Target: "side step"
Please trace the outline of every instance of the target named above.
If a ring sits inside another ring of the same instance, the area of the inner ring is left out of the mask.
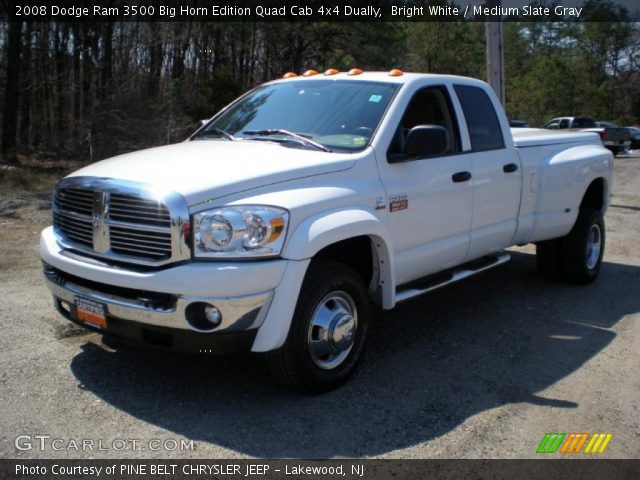
[[[485,271],[507,262],[511,259],[510,255],[506,253],[497,254],[488,256],[459,266],[447,271],[428,276],[401,286],[396,289],[396,295],[395,299],[396,303],[404,301],[421,295]]]

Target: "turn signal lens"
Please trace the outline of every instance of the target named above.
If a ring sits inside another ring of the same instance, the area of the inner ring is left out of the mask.
[[[274,241],[283,233],[285,226],[285,220],[281,217],[270,219],[271,233],[266,243],[270,243]]]

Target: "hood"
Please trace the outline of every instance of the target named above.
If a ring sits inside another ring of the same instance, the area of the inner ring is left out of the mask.
[[[305,177],[335,172],[351,168],[356,160],[354,155],[285,147],[272,142],[254,141],[197,140],[129,153],[98,162],[75,172],[69,176],[91,176],[144,183],[163,189],[174,191],[184,196],[190,205],[251,189]]]

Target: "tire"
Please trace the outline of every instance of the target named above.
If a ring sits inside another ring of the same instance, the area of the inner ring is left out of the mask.
[[[606,147],[613,153],[614,157],[621,153],[621,148],[619,147]]]
[[[581,208],[575,224],[571,231],[562,241],[562,247],[561,256],[563,277],[567,280],[575,283],[586,284],[593,282],[597,277],[601,268],[605,245],[605,228],[603,216],[599,209],[587,208]]]
[[[354,371],[362,353],[366,337],[370,308],[366,287],[362,279],[352,268],[334,261],[314,261],[310,265],[302,286],[287,339],[282,347],[266,354],[267,365],[272,374],[278,382],[290,388],[307,393],[322,393],[336,388],[344,383]]]
[[[536,261],[537,271],[544,277],[551,280],[556,280],[562,278],[562,265],[561,261],[562,239],[554,239],[545,241],[536,244]]]

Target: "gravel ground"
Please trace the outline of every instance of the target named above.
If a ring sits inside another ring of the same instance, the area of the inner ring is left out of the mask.
[[[371,328],[368,349],[360,369],[347,385],[332,393],[313,397],[297,396],[272,385],[258,356],[201,357],[106,345],[100,337],[70,325],[54,311],[50,296],[43,284],[37,249],[39,231],[50,222],[49,201],[55,175],[32,186],[4,188],[0,177],[0,365],[0,458],[217,458],[260,457],[531,458],[545,432],[611,432],[614,436],[602,458],[640,458],[640,225],[640,152],[616,160],[614,197],[606,218],[608,241],[601,277],[587,288],[546,281],[536,275],[532,246],[514,249],[512,263],[405,304],[390,312],[380,312]],[[33,449],[21,451],[14,446],[16,436],[31,435]],[[94,450],[76,451],[82,440],[93,440]],[[43,451],[34,435],[49,435]]]

